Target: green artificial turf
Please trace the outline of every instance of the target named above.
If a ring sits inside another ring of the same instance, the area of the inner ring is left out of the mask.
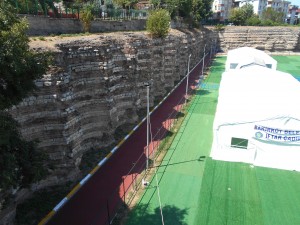
[[[209,157],[213,137],[212,128],[217,102],[219,85],[225,62],[227,57],[217,57],[214,62],[209,76],[200,86],[193,99],[186,117],[171,146],[157,171],[157,177],[159,184],[159,190],[156,184],[156,177],[154,176],[135,208],[129,214],[126,225],[135,225],[139,224],[148,225],[163,224],[159,205],[158,192],[159,191],[162,205],[162,211],[165,225],[242,225],[300,225],[300,172],[258,167],[252,167],[248,164],[243,163],[216,161]],[[300,74],[300,56],[273,56],[278,62],[278,70],[290,73],[296,77]]]
[[[293,55],[295,56],[272,56],[277,62],[277,70],[289,73],[295,77],[296,79],[300,80],[300,56],[299,56]]]
[[[218,93],[218,87],[224,67],[225,57],[218,57],[214,62],[214,66],[210,75],[201,85],[206,87],[197,91],[188,110],[186,117],[171,146],[157,171],[157,178],[159,182],[159,189],[158,191],[155,175],[152,179],[150,185],[145,191],[138,204],[130,214],[126,224],[141,224],[146,225],[161,224],[161,218],[158,195],[159,190],[161,200],[164,219],[165,224],[179,225],[188,224],[193,224],[195,216],[197,215],[199,208],[199,204],[198,200],[205,164],[205,160],[209,157],[212,141],[212,126],[216,108]]]

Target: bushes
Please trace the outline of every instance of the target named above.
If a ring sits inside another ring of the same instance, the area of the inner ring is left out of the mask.
[[[253,16],[246,20],[246,24],[249,26],[257,26],[261,25],[261,22],[258,16],[257,15],[253,15]]]
[[[94,16],[92,10],[93,12],[93,5],[86,4],[88,5],[85,5],[81,14],[80,15],[80,19],[83,24],[84,30],[84,32],[88,32],[90,31],[91,23],[94,19]]]
[[[217,24],[216,26],[215,24],[215,28],[217,31],[221,31],[225,30],[225,25],[221,24]]]
[[[149,33],[154,37],[162,37],[162,38],[166,37],[169,31],[170,22],[171,20],[170,15],[168,11],[164,9],[159,9],[151,12],[149,17],[147,21],[146,28]]]

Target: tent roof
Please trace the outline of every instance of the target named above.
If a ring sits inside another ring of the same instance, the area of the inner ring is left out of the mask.
[[[265,68],[260,66],[255,65],[253,66],[247,67],[242,70],[234,70],[222,73],[222,79],[220,85],[218,102],[216,115],[214,125],[215,129],[220,126],[226,124],[246,123],[273,119],[282,117],[300,119],[300,97],[300,83],[290,74]]]
[[[275,69],[276,69],[277,61],[263,51],[248,47],[242,47],[237,49],[229,50],[228,52],[226,64],[234,63],[238,63],[240,66],[252,64],[258,64],[256,65],[267,66],[264,64],[272,64],[274,68]]]

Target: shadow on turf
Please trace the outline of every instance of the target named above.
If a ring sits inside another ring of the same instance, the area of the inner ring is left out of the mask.
[[[211,93],[211,92],[205,89],[200,89],[195,92],[196,95],[201,95],[199,96],[203,95],[207,95]]]
[[[207,157],[205,156],[201,156],[197,159],[189,160],[179,162],[171,163],[163,165],[157,166],[160,167],[166,167],[167,166],[180,164],[192,162],[197,161],[205,161],[203,160]]]
[[[162,224],[162,220],[160,208],[158,207],[153,210],[152,209],[150,213],[148,210],[148,205],[146,204],[138,204],[129,214],[129,218],[127,221],[126,225],[135,225],[139,224],[146,225],[151,225]],[[163,216],[164,220],[164,224],[181,225],[187,225],[187,223],[183,221],[186,215],[187,215],[188,211],[187,209],[180,209],[174,206],[170,205],[165,205],[162,209]]]

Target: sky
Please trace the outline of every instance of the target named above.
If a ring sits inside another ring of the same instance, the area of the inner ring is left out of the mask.
[[[295,5],[300,6],[300,0],[287,0],[291,2],[291,5]]]

